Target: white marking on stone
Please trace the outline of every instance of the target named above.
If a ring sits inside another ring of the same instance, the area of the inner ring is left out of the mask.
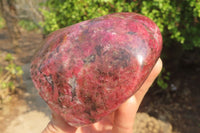
[[[116,32],[112,32],[112,35],[116,35]]]
[[[142,65],[143,63],[143,56],[141,55],[137,55],[137,59],[139,64]]]
[[[69,78],[68,83],[71,87],[72,99],[75,95],[76,97],[76,89],[77,85],[76,78],[74,75],[72,78]]]

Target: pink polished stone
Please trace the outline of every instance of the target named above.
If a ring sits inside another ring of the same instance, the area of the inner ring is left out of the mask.
[[[83,22],[61,29],[50,34],[45,41],[43,46],[32,61],[31,70],[32,79],[41,96],[51,108],[53,110],[59,114],[70,124],[74,126],[81,126],[93,123],[100,120],[115,110],[126,100],[138,90],[149,74],[159,57],[162,47],[162,38],[159,29],[153,21],[146,17],[135,13],[115,13]]]

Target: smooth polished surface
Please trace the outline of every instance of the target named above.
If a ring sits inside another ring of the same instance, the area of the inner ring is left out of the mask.
[[[136,92],[148,76],[159,57],[162,47],[162,38],[159,30],[155,23],[146,17],[135,13],[115,13],[83,22],[61,29],[50,34],[45,41],[43,46],[36,55],[31,64],[31,73],[33,81],[41,96],[53,110],[59,114],[70,124],[74,126],[83,126],[100,120],[105,116],[117,109],[123,102]]]

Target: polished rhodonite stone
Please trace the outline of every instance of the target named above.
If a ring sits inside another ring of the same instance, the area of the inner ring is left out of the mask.
[[[31,65],[31,73],[33,81],[41,96],[51,108],[53,110],[63,117],[68,123],[74,126],[81,126],[93,123],[100,120],[118,108],[120,104],[121,104],[138,90],[149,74],[159,57],[162,47],[162,38],[159,30],[155,23],[147,17],[134,13],[116,13],[112,14],[86,21],[61,29],[50,34],[45,41],[34,58]]]

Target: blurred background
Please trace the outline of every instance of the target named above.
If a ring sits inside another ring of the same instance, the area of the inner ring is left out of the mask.
[[[159,27],[162,33],[163,39],[163,49],[161,57],[164,63],[164,67],[161,73],[145,97],[137,115],[134,127],[134,133],[200,133],[200,0],[118,0],[0,0],[0,124],[0,131],[3,133],[37,133],[41,132],[48,122],[51,114],[46,104],[42,101],[32,83],[29,72],[31,59],[45,37],[50,33],[58,29],[86,20],[98,17],[115,12],[134,12],[142,14],[153,20]]]

